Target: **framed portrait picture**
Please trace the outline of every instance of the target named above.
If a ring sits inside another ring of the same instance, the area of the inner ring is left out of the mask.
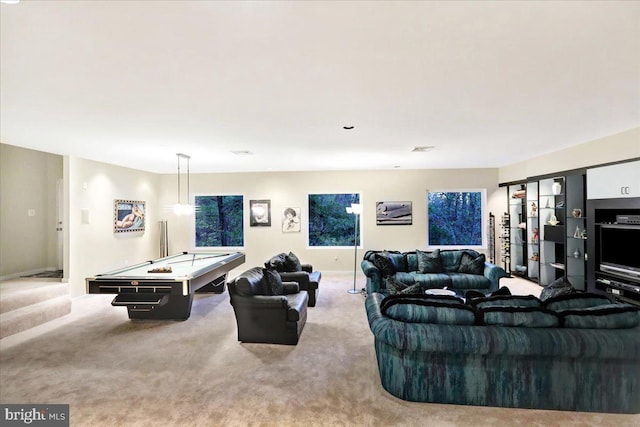
[[[412,201],[385,201],[383,202],[376,202],[376,225],[412,225]]]
[[[296,233],[301,231],[300,219],[300,215],[301,209],[298,207],[288,207],[283,210],[282,221],[282,233]]]
[[[142,201],[123,200],[117,199],[114,202],[114,233],[139,232],[143,232],[145,228],[146,202]]]
[[[250,200],[250,226],[271,226],[271,204],[270,200]]]

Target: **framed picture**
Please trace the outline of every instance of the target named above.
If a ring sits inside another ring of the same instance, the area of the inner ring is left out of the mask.
[[[288,207],[283,210],[282,221],[282,233],[295,233],[301,231],[300,218],[300,213],[301,211],[299,207]]]
[[[114,233],[139,232],[143,232],[145,229],[146,202],[142,201],[122,200],[116,199],[114,202]]]
[[[412,225],[412,201],[402,201],[398,202],[394,201],[385,201],[383,202],[376,202],[376,225]]]
[[[270,200],[250,200],[250,226],[271,226],[271,204]]]

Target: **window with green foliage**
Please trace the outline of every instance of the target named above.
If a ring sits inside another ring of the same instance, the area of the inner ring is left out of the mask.
[[[469,191],[428,191],[427,196],[427,238],[428,246],[478,248],[486,246],[486,239],[483,224],[486,194],[486,190],[471,190]]]
[[[243,196],[239,195],[227,195],[223,196],[195,196],[195,203],[197,207],[195,217],[195,247],[240,247],[244,246],[243,221]]]
[[[355,216],[346,212],[346,207],[359,203],[360,199],[360,195],[356,193],[348,193],[346,194],[309,194],[308,199],[308,204],[309,210],[308,214],[309,222],[308,234],[310,247],[319,247],[354,246],[355,222]],[[360,227],[358,226],[357,244],[360,245]]]

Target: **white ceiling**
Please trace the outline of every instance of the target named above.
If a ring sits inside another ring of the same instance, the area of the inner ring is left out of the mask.
[[[631,1],[499,2],[284,1],[276,2],[158,1],[23,1],[17,5],[1,5],[0,142],[161,173],[175,173],[177,151],[191,155],[191,172],[393,169],[498,167],[640,126],[640,3]],[[414,146],[436,146],[429,153],[411,153]],[[237,156],[230,150],[249,150],[253,155]]]

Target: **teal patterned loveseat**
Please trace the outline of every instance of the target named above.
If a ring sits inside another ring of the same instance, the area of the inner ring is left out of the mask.
[[[374,292],[386,293],[388,279],[408,285],[419,285],[423,290],[437,288],[447,288],[463,294],[470,290],[481,292],[487,294],[498,290],[500,277],[510,277],[501,267],[485,261],[485,256],[472,249],[462,249],[460,250],[435,250],[431,252],[424,252],[419,250],[408,252],[386,251],[367,251],[361,262],[361,267],[366,277],[366,291],[368,295]]]
[[[487,297],[484,306],[455,301],[439,296],[388,296],[378,293],[367,295],[365,304],[370,327],[375,339],[375,348],[381,383],[384,389],[396,397],[410,401],[470,405],[619,413],[640,413],[640,310],[632,305],[612,304],[603,296],[601,301],[562,296],[541,302],[536,297]],[[524,306],[512,307],[514,299]]]

